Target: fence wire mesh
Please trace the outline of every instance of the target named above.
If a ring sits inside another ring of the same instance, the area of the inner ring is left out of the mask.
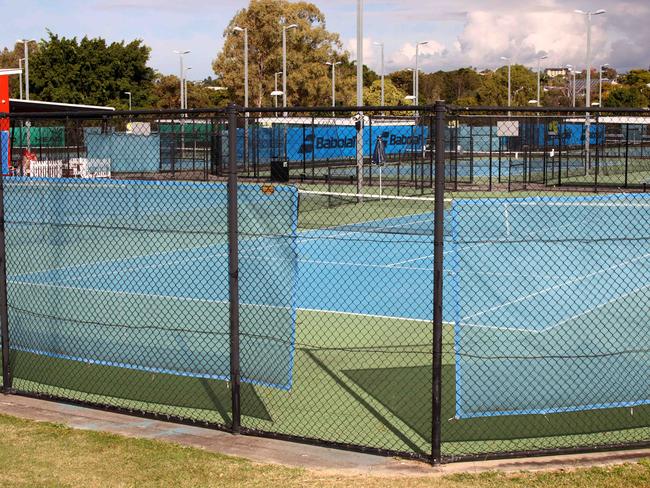
[[[8,306],[3,308],[4,386],[16,391],[204,423],[248,433],[305,439],[330,445],[439,460],[450,460],[647,444],[650,436],[649,329],[650,194],[644,194],[650,178],[650,114],[641,112],[447,108],[445,113],[430,108],[288,109],[286,113],[234,107],[227,111],[149,112],[11,116],[9,130],[3,132],[3,238]],[[435,248],[436,198],[445,204],[439,220],[445,235]],[[435,269],[442,271],[442,295],[436,300]],[[236,222],[227,218],[237,196]]]

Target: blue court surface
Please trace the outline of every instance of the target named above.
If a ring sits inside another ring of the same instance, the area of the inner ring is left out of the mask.
[[[452,240],[449,250],[447,295],[454,302],[447,304],[446,310],[453,313],[455,328],[457,417],[462,418],[514,414],[542,414],[602,408],[629,407],[650,403],[650,379],[648,375],[650,331],[650,199],[647,195],[614,195],[599,197],[457,200],[452,206],[450,220]]]

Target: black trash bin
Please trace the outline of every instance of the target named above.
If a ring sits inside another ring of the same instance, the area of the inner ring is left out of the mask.
[[[271,162],[271,182],[285,183],[289,181],[289,167],[288,162],[283,159],[273,159]]]

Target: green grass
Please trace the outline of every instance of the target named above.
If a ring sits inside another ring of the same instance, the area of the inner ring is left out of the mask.
[[[447,476],[388,476],[350,475],[343,472],[323,472],[273,465],[257,464],[241,459],[158,441],[128,438],[106,433],[76,430],[48,423],[40,423],[0,415],[0,484],[4,487],[79,486],[88,487],[125,486],[224,487],[340,487],[357,486],[361,488],[394,487],[487,488],[505,488],[527,486],[543,488],[581,487],[585,488],[643,486],[650,484],[650,462],[646,461],[615,466],[577,470],[539,473],[510,473],[459,474]]]

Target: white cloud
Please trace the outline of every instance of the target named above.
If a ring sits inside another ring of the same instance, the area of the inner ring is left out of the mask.
[[[389,59],[389,65],[400,67],[404,66],[413,67],[415,64],[416,48],[416,44],[408,42],[401,45],[401,47],[396,51],[392,53]],[[427,44],[421,45],[419,49],[420,55],[419,63],[424,68],[435,58],[443,55],[446,50],[444,45],[434,40],[429,40]]]
[[[578,65],[584,62],[586,49],[586,26],[583,18],[576,14],[570,15],[565,10],[531,13],[501,14],[483,11],[469,13],[463,32],[458,38],[460,49],[457,53],[464,64],[476,66],[492,66],[500,64],[500,56],[511,57],[514,62],[529,64],[535,61],[538,52],[545,51],[550,55],[547,63],[559,65],[569,63]],[[599,22],[595,21],[592,30],[592,46],[596,63],[603,56],[606,46],[606,38],[605,33]]]
[[[375,40],[370,37],[363,37],[363,50],[364,64],[369,65],[374,58],[378,58],[379,47],[374,45]],[[347,49],[351,56],[352,61],[357,59],[357,38],[349,38],[345,44]]]

